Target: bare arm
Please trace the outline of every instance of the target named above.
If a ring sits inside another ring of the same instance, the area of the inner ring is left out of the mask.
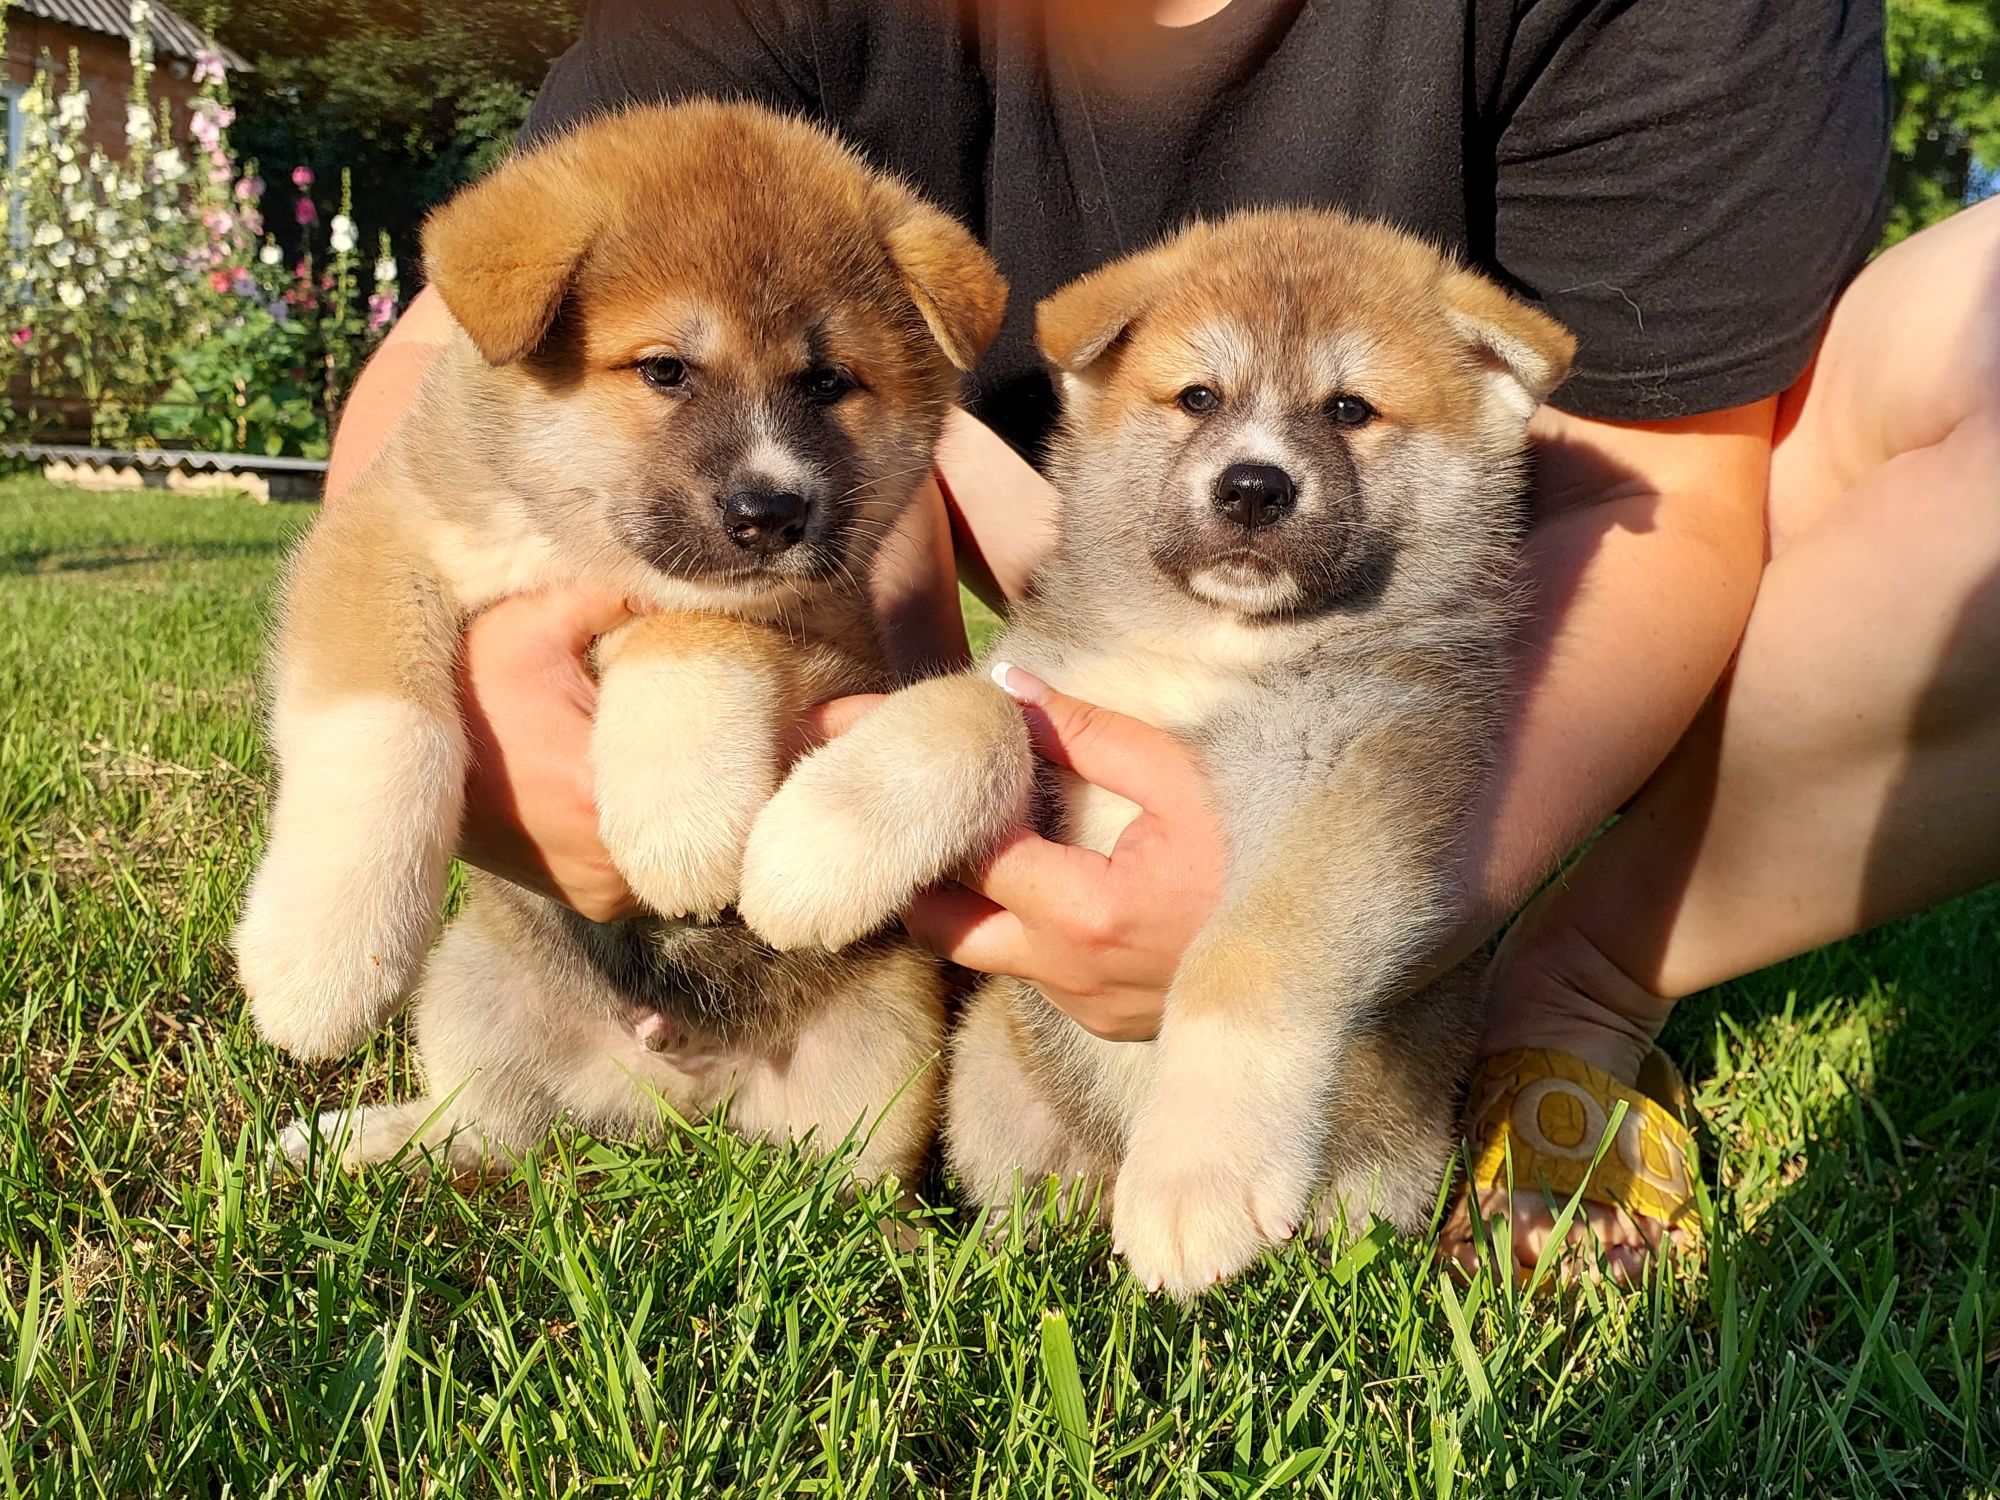
[[[336,498],[373,459],[409,409],[438,352],[449,337],[451,322],[439,296],[427,287],[416,296],[368,362],[343,407],[330,458],[325,487],[327,498]]]

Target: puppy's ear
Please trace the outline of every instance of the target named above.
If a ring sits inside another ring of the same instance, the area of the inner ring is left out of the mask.
[[[573,170],[565,143],[513,157],[487,177],[453,197],[426,220],[422,236],[427,277],[490,365],[506,365],[529,355],[545,337],[604,218],[602,198],[588,186],[589,176]]]
[[[1067,284],[1042,301],[1037,308],[1037,343],[1044,354],[1061,373],[1076,374],[1093,364],[1165,290],[1179,262],[1179,239],[1165,246],[1118,260]]]
[[[929,330],[951,363],[961,371],[969,371],[999,332],[1008,290],[991,257],[961,222],[924,202],[899,183],[883,182],[877,192],[875,218],[887,254]]]
[[[1577,346],[1574,337],[1556,320],[1510,295],[1488,279],[1471,271],[1455,270],[1446,281],[1445,302],[1449,320],[1497,382],[1508,405],[1525,418],[1566,378]]]

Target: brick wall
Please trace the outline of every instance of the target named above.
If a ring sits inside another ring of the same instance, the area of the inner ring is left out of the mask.
[[[59,92],[68,86],[71,48],[78,52],[83,86],[91,93],[87,136],[89,142],[115,157],[123,155],[125,110],[132,80],[128,46],[125,40],[33,17],[9,8],[6,18],[4,75],[7,83],[24,85],[32,81],[37,62],[46,54],[53,66]],[[171,102],[176,136],[187,139],[188,106],[196,91],[192,80],[193,64],[183,58],[158,56],[151,86],[152,95]]]

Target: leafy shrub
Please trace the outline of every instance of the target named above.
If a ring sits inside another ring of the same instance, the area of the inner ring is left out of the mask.
[[[265,185],[253,166],[240,171],[227,144],[232,114],[219,57],[199,58],[187,149],[176,142],[170,110],[151,97],[152,59],[145,31],[147,0],[134,0],[133,84],[127,110],[125,153],[114,160],[83,139],[90,105],[74,55],[61,93],[45,61],[23,101],[23,152],[6,187],[20,203],[15,249],[0,278],[0,307],[11,311],[0,345],[0,391],[11,386],[26,397],[0,415],[10,435],[40,436],[87,430],[92,442],[125,446],[199,446],[277,455],[325,456],[331,419],[371,345],[396,316],[398,272],[384,241],[365,308],[356,271],[357,236],[344,177],[340,207],[322,232],[309,169],[295,169],[297,227],[308,250],[289,267],[261,212]]]

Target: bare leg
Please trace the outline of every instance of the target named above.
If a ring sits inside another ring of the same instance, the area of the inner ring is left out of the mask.
[[[2000,515],[2000,202],[1970,210],[1885,255],[1858,278],[1835,312],[1815,367],[1784,400],[1768,501],[1772,554],[1729,680],[1618,824],[1519,920],[1500,952],[1486,1053],[1536,1044],[1568,1049],[1629,1080],[1676,998],[1918,909],[2000,874]],[[1610,1210],[1593,1217],[1601,1239],[1627,1247],[1627,1269],[1654,1231]],[[1517,1251],[1534,1257],[1550,1226],[1541,1204],[1515,1205]]]

